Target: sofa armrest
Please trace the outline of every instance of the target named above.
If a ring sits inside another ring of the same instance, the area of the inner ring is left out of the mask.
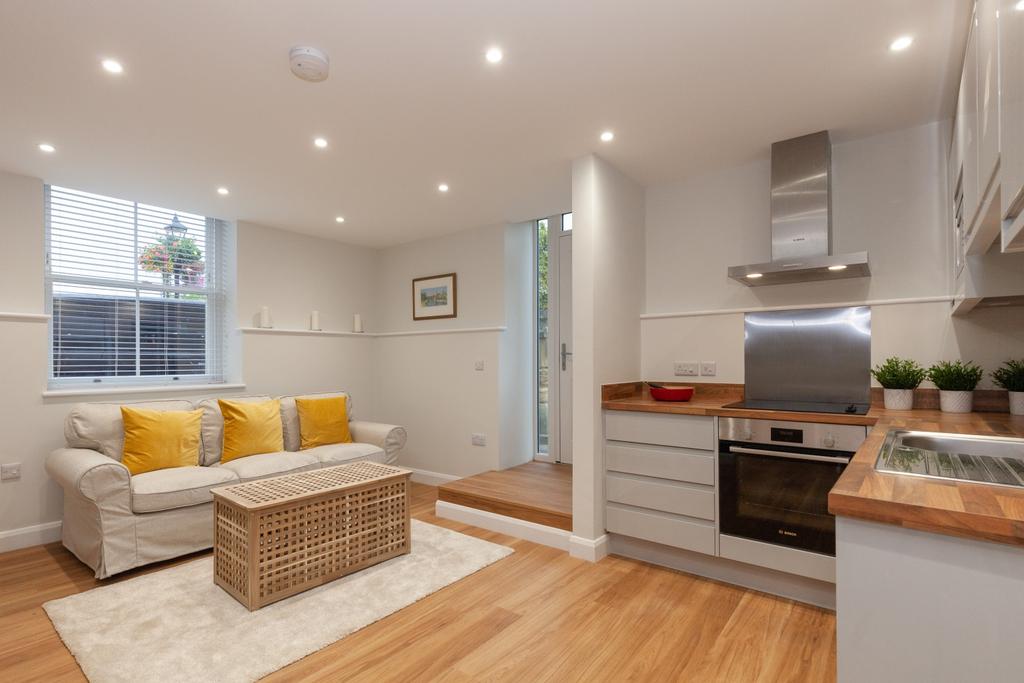
[[[87,449],[63,448],[52,452],[47,459],[45,466],[48,474],[68,492],[81,496],[99,505],[107,501],[112,501],[121,495],[125,496],[124,502],[130,499],[130,473],[124,465],[97,451]]]
[[[367,443],[381,447],[385,451],[389,464],[397,460],[397,452],[403,448],[406,442],[407,436],[405,428],[400,426],[380,423],[361,421],[352,421],[349,425],[354,442]]]

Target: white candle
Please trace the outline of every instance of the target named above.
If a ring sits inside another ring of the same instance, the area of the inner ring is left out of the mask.
[[[260,312],[259,319],[261,328],[270,328],[271,324],[270,311],[268,306],[262,306]]]
[[[319,310],[313,310],[310,317],[310,330],[320,330]]]
[[[361,316],[358,312],[353,317],[353,331],[358,333],[362,333],[364,331]]]

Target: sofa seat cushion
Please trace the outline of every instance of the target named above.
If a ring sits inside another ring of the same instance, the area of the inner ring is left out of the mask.
[[[310,470],[318,469],[322,466],[316,456],[311,451],[289,452],[283,452],[261,454],[242,457],[217,465],[216,468],[229,470],[235,473],[241,481],[246,481]]]
[[[188,466],[155,470],[132,476],[130,480],[132,510],[136,513],[154,512],[196,505],[212,501],[211,489],[232,484],[238,482],[238,476],[230,470],[196,466]]]
[[[375,445],[364,443],[350,443],[330,444],[312,448],[300,452],[314,455],[323,467],[328,467],[356,461],[371,461],[386,464],[387,457],[383,449]]]

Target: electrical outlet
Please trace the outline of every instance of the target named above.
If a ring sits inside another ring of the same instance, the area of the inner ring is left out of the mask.
[[[9,463],[0,465],[0,480],[7,481],[20,479],[21,463]]]
[[[485,368],[485,363],[483,360],[479,360],[475,362],[475,370],[478,371],[483,371]]]
[[[473,433],[471,436],[472,445],[477,446],[487,446],[487,439],[485,434],[477,433]]]
[[[701,376],[715,376],[717,369],[717,365],[715,361],[702,361],[700,364],[700,372]]]
[[[674,363],[674,372],[675,376],[699,376],[699,363],[695,362],[677,362]]]

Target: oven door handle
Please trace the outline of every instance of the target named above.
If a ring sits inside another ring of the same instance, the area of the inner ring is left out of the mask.
[[[824,456],[809,454],[796,453],[785,451],[776,451],[751,448],[729,445],[728,451],[734,453],[760,455],[791,459],[795,459],[840,464],[847,464],[851,461],[849,457],[839,456]]]

